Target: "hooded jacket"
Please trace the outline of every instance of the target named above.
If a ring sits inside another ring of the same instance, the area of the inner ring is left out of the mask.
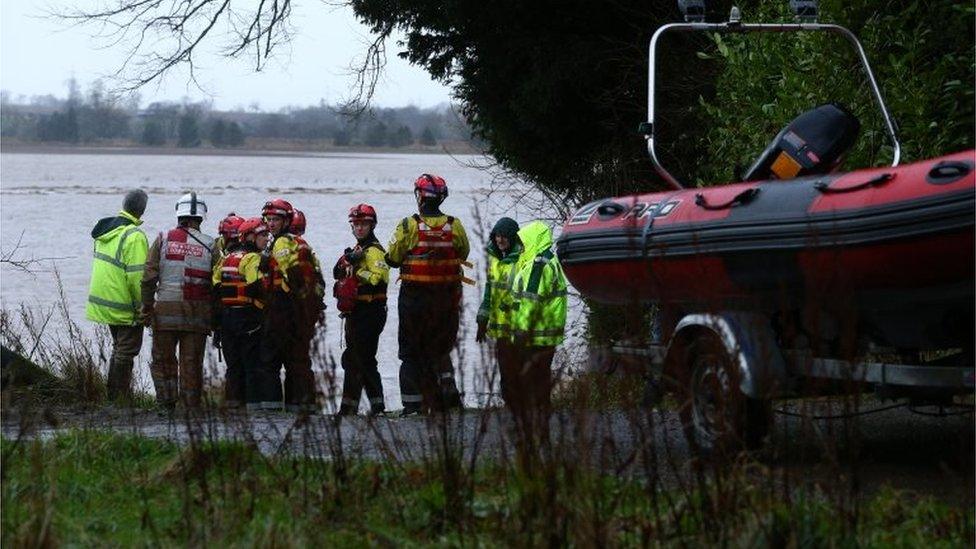
[[[515,339],[531,346],[556,346],[564,340],[567,303],[567,287],[565,277],[558,260],[552,250],[552,233],[548,226],[539,220],[525,226],[517,234],[524,247],[516,263],[512,286],[514,305],[512,317],[512,328]]]
[[[489,236],[489,241],[486,249],[488,261],[487,274],[483,298],[477,316],[478,323],[487,324],[487,335],[495,339],[510,336],[510,320],[512,305],[512,279],[515,273],[514,267],[522,249],[518,236],[519,227],[516,221],[507,217],[502,217],[496,223]],[[504,236],[510,241],[510,249],[504,253],[497,247],[495,240],[496,235]]]
[[[124,210],[118,216],[104,218],[98,221],[91,233],[94,243],[94,256],[88,301],[86,305],[86,317],[93,322],[111,325],[137,325],[139,321],[139,309],[141,302],[140,286],[147,256],[148,244],[147,237],[139,227],[143,221]]]

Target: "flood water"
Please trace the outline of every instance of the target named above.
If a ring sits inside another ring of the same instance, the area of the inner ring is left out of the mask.
[[[441,209],[462,220],[472,242],[471,259],[476,266],[468,275],[479,280],[479,286],[465,286],[462,340],[454,357],[469,405],[483,405],[492,389],[485,382],[489,368],[484,349],[474,343],[474,318],[480,301],[484,268],[483,240],[499,215],[508,215],[522,223],[541,216],[554,216],[527,184],[499,179],[483,168],[489,163],[484,157],[410,154],[348,154],[304,153],[284,155],[226,155],[56,154],[0,153],[0,252],[19,260],[45,258],[31,267],[31,274],[4,263],[0,280],[0,303],[10,312],[24,304],[43,318],[59,299],[56,272],[60,278],[71,317],[89,335],[99,334],[98,328],[85,320],[84,308],[87,297],[92,258],[91,229],[99,218],[116,214],[126,190],[141,186],[150,196],[143,227],[151,243],[156,234],[175,225],[174,204],[182,193],[195,189],[209,205],[210,212],[202,230],[215,236],[218,221],[231,211],[243,216],[257,216],[265,200],[281,196],[306,213],[308,224],[306,236],[331,279],[331,266],[346,247],[354,243],[347,220],[348,208],[365,201],[377,207],[379,219],[376,235],[385,246],[397,222],[415,210],[412,182],[421,173],[436,173],[448,180],[450,196]],[[397,351],[396,272],[392,270],[388,320],[380,341],[378,358],[389,410],[400,407]],[[321,338],[328,352],[337,359],[341,351],[341,323],[331,298]],[[152,390],[148,371],[151,334],[147,331],[143,349],[137,360],[135,380],[140,388]],[[220,384],[224,368],[212,349],[204,366],[209,383]],[[45,329],[45,338],[65,329],[56,316]],[[320,379],[333,369],[319,361],[315,366]],[[571,306],[571,322],[578,319],[579,306]],[[335,370],[341,388],[341,369]]]

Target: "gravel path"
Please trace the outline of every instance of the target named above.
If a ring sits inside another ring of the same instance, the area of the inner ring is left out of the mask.
[[[452,452],[463,451],[464,458],[514,459],[510,416],[502,410],[471,410],[447,416],[369,419],[363,416],[338,420],[331,416],[313,416],[300,421],[292,414],[268,413],[249,416],[214,415],[191,421],[162,419],[150,411],[106,408],[97,412],[71,413],[63,411],[37,416],[33,425],[14,414],[4,414],[2,435],[6,440],[46,438],[72,428],[116,431],[185,443],[202,440],[229,440],[253,443],[265,454],[301,454],[328,459],[343,458],[416,462],[438,458],[447,447]],[[754,455],[759,463],[779,477],[828,486],[848,481],[870,492],[884,485],[935,496],[951,502],[972,505],[974,489],[974,428],[972,416],[936,417],[923,416],[902,408],[846,420],[814,420],[779,415],[765,448]],[[686,481],[694,459],[682,435],[677,413],[665,410],[648,415],[617,411],[576,413],[563,411],[552,416],[551,431],[557,455],[570,457],[581,464],[617,474],[656,478],[666,486]],[[837,403],[814,402],[810,411],[817,416],[837,412]],[[656,458],[658,467],[646,468],[650,455]],[[799,412],[794,402],[786,409]]]

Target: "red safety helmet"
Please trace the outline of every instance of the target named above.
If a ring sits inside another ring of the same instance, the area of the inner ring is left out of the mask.
[[[293,206],[286,200],[279,198],[275,198],[265,203],[262,209],[262,216],[275,215],[281,216],[287,220],[290,220],[293,214],[294,210]]]
[[[371,221],[375,224],[377,221],[377,215],[375,209],[369,204],[362,203],[350,209],[348,218],[350,223],[360,220],[366,220]]]
[[[306,219],[305,215],[302,211],[295,209],[292,215],[290,226],[290,232],[295,235],[300,236],[304,234],[306,229]]]
[[[448,197],[448,188],[445,180],[439,176],[424,173],[415,182],[415,193],[424,196],[430,196],[444,198]]]
[[[259,234],[270,230],[261,217],[254,217],[245,220],[241,223],[238,229],[242,240],[247,236],[251,234]]]
[[[226,239],[236,239],[240,237],[240,225],[245,221],[243,217],[237,216],[235,212],[231,212],[218,224],[218,233]]]

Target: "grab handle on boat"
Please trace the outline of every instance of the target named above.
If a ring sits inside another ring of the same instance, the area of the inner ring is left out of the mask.
[[[720,210],[729,208],[739,204],[745,204],[751,201],[760,193],[760,187],[754,187],[742,191],[736,195],[730,200],[722,204],[714,205],[710,205],[702,193],[695,194],[695,204],[700,207],[707,210]]]
[[[932,167],[928,174],[926,179],[928,183],[938,185],[948,184],[956,181],[967,175],[972,171],[973,167],[970,162],[960,161],[943,161]]]
[[[830,183],[826,181],[817,181],[813,186],[820,192],[826,194],[831,194],[851,192],[871,187],[883,185],[893,179],[895,175],[891,173],[883,173],[866,181],[848,187],[834,188],[830,187]]]
[[[625,206],[615,202],[605,202],[600,205],[597,210],[598,215],[603,218],[613,217],[619,215],[625,211]]]

